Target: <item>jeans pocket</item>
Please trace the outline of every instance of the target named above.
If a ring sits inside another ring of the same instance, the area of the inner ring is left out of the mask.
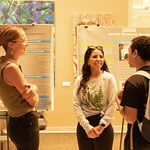
[[[26,122],[27,128],[31,129],[35,129],[33,128],[37,129],[38,127],[38,117],[36,116],[29,116],[26,118]]]

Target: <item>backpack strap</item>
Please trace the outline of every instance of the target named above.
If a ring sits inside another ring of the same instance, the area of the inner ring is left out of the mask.
[[[130,134],[130,150],[133,150],[133,124],[131,125]]]
[[[146,118],[150,119],[150,113],[149,115],[150,111],[150,79],[149,82],[149,86],[148,97],[146,106],[145,115]],[[149,80],[150,78],[150,74],[145,71],[138,71],[134,74],[139,74],[139,72],[141,76],[142,75],[148,78]]]
[[[134,74],[137,75],[141,75],[149,79],[149,86],[150,87],[150,75],[148,72],[141,70],[138,71]],[[133,150],[133,124],[132,124],[130,132],[130,150]],[[148,94],[147,104],[149,104],[150,102],[150,97],[149,92],[150,94],[150,88],[149,89]],[[140,121],[137,119],[137,121],[140,131],[141,131],[142,124],[138,122]],[[147,113],[146,109],[145,112],[146,113]],[[147,110],[147,107],[146,108]],[[149,111],[148,110],[148,112],[149,112]]]
[[[142,75],[149,79],[150,79],[150,74],[148,72],[141,70],[138,71],[134,74],[138,75]]]

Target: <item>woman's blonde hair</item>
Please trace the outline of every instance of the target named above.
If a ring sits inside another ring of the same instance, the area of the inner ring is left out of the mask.
[[[0,46],[3,46],[4,49],[7,53],[8,43],[11,42],[16,42],[14,41],[20,37],[20,32],[24,31],[23,30],[23,29],[17,26],[5,26],[5,27],[0,29]]]

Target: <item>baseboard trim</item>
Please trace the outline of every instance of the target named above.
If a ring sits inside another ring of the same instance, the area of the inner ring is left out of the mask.
[[[46,127],[46,129],[44,130],[40,130],[40,133],[76,133],[76,126],[70,127],[66,127],[68,126],[64,127]],[[117,133],[121,133],[121,130],[122,126],[120,125],[115,125],[117,126],[113,126],[114,130],[114,133],[119,134]],[[126,126],[125,124],[123,133],[126,133],[127,129],[126,130]]]

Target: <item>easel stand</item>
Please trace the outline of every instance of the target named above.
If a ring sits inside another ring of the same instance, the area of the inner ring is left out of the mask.
[[[124,118],[122,118],[122,126],[120,139],[120,145],[119,150],[121,150],[122,144],[123,131],[124,123]]]

